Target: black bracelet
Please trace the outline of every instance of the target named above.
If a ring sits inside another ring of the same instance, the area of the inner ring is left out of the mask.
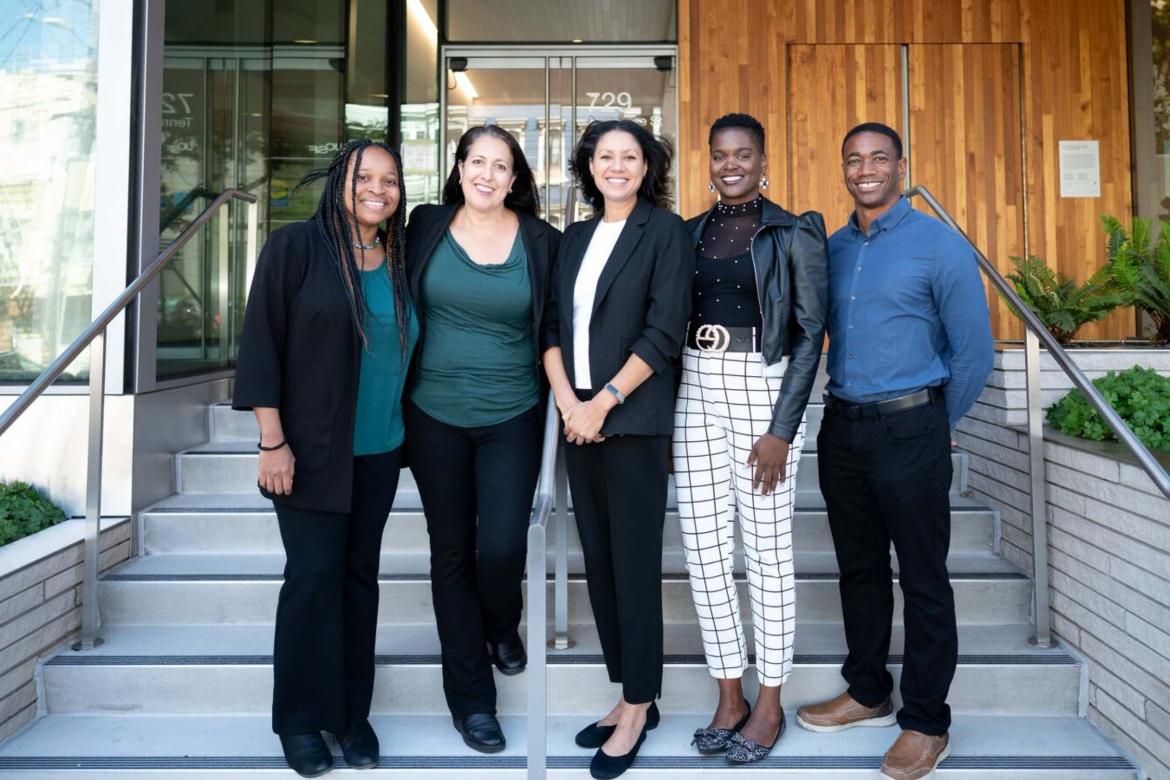
[[[280,443],[272,446],[265,446],[260,442],[257,443],[258,450],[268,452],[278,450],[286,446],[287,444],[287,439],[282,439]]]

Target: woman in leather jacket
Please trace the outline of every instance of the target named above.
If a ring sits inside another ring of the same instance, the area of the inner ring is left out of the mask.
[[[692,592],[710,673],[719,684],[719,704],[709,725],[696,731],[694,743],[703,755],[724,753],[732,763],[752,763],[766,757],[786,727],[779,693],[792,667],[795,603],[792,533],[796,471],[805,434],[804,415],[821,355],[827,306],[827,262],[825,228],[820,213],[792,214],[760,194],[768,186],[764,128],[752,116],[731,113],[714,122],[709,135],[710,189],[721,196],[711,209],[687,222],[697,255],[691,316],[683,358],[682,377],[674,414],[673,455],[681,527]],[[754,711],[744,698],[741,682],[748,656],[733,573],[735,515],[741,523],[754,633],[759,694]]]

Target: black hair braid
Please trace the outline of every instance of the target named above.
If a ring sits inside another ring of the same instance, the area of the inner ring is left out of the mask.
[[[405,268],[405,208],[406,196],[400,156],[397,151],[382,143],[365,138],[346,143],[325,169],[312,172],[298,183],[297,190],[318,179],[324,179],[324,188],[313,217],[322,232],[346,294],[353,321],[364,346],[368,343],[365,328],[367,305],[360,281],[360,274],[366,250],[361,248],[360,262],[355,249],[353,236],[357,234],[356,225],[345,203],[345,175],[350,159],[354,158],[353,174],[349,182],[351,199],[356,204],[356,191],[362,156],[367,148],[375,146],[390,154],[398,169],[398,207],[388,221],[388,228],[378,230],[387,254],[387,270],[392,284],[402,360],[405,361],[409,336],[409,299]]]

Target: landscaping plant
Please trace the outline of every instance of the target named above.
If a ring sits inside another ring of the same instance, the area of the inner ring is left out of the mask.
[[[1112,271],[1107,267],[1098,270],[1082,285],[1049,267],[1043,259],[1030,254],[1027,258],[1011,257],[1017,272],[1006,275],[1019,295],[1038,317],[1057,341],[1063,345],[1069,344],[1079,327],[1103,318],[1125,302],[1126,298],[1112,287]]]
[[[1120,373],[1112,372],[1092,382],[1147,448],[1170,450],[1170,377],[1161,376],[1156,370],[1135,366]],[[1049,424],[1067,434],[1097,441],[1112,440],[1116,438],[1097,412],[1079,390],[1074,389],[1046,411]]]
[[[1170,224],[1162,223],[1157,231],[1151,221],[1139,218],[1134,218],[1131,230],[1127,231],[1116,218],[1104,216],[1102,222],[1107,238],[1108,265],[1114,288],[1125,297],[1125,305],[1133,306],[1147,314],[1153,320],[1154,332],[1151,341],[1162,345],[1170,343]]]
[[[49,499],[27,483],[16,481],[9,483],[0,482],[0,546],[34,533],[66,519],[65,512]]]

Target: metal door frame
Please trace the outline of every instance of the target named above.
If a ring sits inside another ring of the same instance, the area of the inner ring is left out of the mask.
[[[545,127],[543,177],[537,184],[547,205],[551,193],[550,172],[551,153],[550,142],[551,109],[550,80],[550,63],[553,58],[571,60],[571,102],[570,125],[575,132],[577,117],[577,75],[579,58],[650,58],[658,56],[670,56],[674,63],[673,73],[678,73],[678,46],[673,44],[629,45],[563,45],[559,46],[502,44],[478,44],[474,45],[445,45],[440,47],[439,58],[440,81],[439,100],[439,178],[441,187],[448,171],[447,149],[448,107],[446,77],[449,59],[457,57],[500,60],[544,59],[545,92],[544,99]],[[676,125],[679,124],[677,85],[674,91]]]

